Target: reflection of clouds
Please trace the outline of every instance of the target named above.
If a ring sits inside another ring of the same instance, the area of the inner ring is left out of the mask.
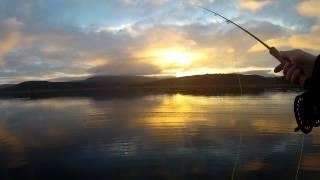
[[[177,163],[187,163],[180,158],[186,158],[188,163],[194,164],[198,172],[205,171],[206,167],[217,170],[220,166],[231,173],[234,162],[236,158],[240,133],[243,139],[239,159],[238,173],[250,171],[269,171],[274,164],[280,169],[286,167],[294,171],[296,167],[297,148],[299,148],[299,136],[292,133],[294,122],[292,118],[291,100],[294,94],[276,93],[278,94],[264,94],[260,96],[216,96],[207,97],[199,96],[173,95],[151,96],[127,99],[113,99],[101,101],[91,101],[87,99],[51,99],[31,101],[15,100],[0,100],[0,112],[4,115],[0,122],[0,147],[6,147],[7,151],[0,151],[0,160],[3,156],[14,157],[10,162],[17,165],[20,160],[32,163],[30,158],[26,154],[36,151],[46,154],[51,149],[61,152],[55,160],[63,163],[71,159],[85,159],[87,163],[96,158],[100,159],[105,164],[109,158],[115,160],[130,158],[144,159],[142,164],[159,159],[163,159],[163,164],[172,163],[170,158],[176,158]],[[307,168],[314,168],[318,166],[307,157],[313,155],[308,148],[304,151],[306,157],[303,161],[303,166]],[[310,143],[317,144],[315,139],[316,135],[310,138]],[[291,161],[283,161],[283,158],[293,159]],[[207,161],[213,163],[208,165]]]
[[[293,129],[297,126],[295,120],[294,121],[293,117],[291,121],[284,121],[281,116],[280,118],[272,119],[261,120],[261,119],[256,120],[253,124],[253,126],[256,130],[260,132],[271,133],[281,133],[285,132],[287,133],[291,131],[293,133],[294,133]]]
[[[114,155],[127,156],[131,156],[136,155],[136,144],[131,142],[126,142],[118,141],[120,142],[115,142],[111,144],[108,144],[108,151],[112,153]]]
[[[181,95],[178,95],[172,96],[165,96],[162,101],[157,105],[152,107],[148,106],[147,112],[151,111],[153,114],[146,113],[143,117],[141,123],[148,125],[153,129],[163,128],[167,130],[171,127],[175,129],[180,128],[194,128],[200,125],[210,126],[210,128],[223,129],[223,128],[232,129],[239,129],[239,127],[250,127],[250,131],[244,132],[249,134],[252,132],[286,133],[291,132],[295,125],[293,114],[291,106],[287,106],[289,100],[295,95],[289,94],[274,95],[270,94],[264,95],[258,98],[249,96],[227,97],[229,96],[218,97],[197,97]],[[265,119],[261,119],[262,116]]]
[[[25,159],[24,158],[25,149],[25,145],[16,134],[12,133],[8,128],[8,124],[5,121],[1,120],[3,121],[0,120],[0,153],[2,154],[1,152],[5,152],[8,153],[8,154],[5,159],[7,159],[8,163],[7,161],[9,167],[16,167],[23,164]],[[1,160],[2,159],[2,155],[0,155]]]
[[[136,138],[131,138],[127,139],[114,139],[110,142],[98,141],[99,142],[93,144],[89,144],[85,146],[81,149],[81,152],[83,156],[91,157],[97,155],[97,154],[102,157],[111,157],[115,158],[124,157],[128,157],[137,155],[137,144],[139,144],[139,143]]]
[[[255,171],[262,170],[268,166],[265,164],[272,164],[275,160],[269,162],[271,157],[292,151],[289,147],[297,144],[297,138],[291,136],[295,121],[292,118],[292,112],[291,107],[287,104],[291,101],[293,94],[269,94],[263,95],[259,98],[250,96],[236,97],[200,97],[177,95],[172,96],[163,96],[154,103],[139,103],[139,107],[132,107],[123,106],[122,109],[126,109],[127,116],[134,117],[133,124],[137,127],[144,129],[143,136],[136,144],[137,151],[142,152],[148,149],[159,150],[177,156],[183,154],[203,153],[204,156],[219,158],[223,159],[228,164],[232,165],[236,155],[236,149],[238,145],[239,130],[243,131],[245,141],[241,151],[240,166],[240,171]],[[115,112],[119,112],[120,105],[116,103]],[[295,157],[296,153],[290,153],[287,155]],[[147,98],[143,100],[147,102],[151,99]],[[149,147],[140,145],[146,143]],[[256,157],[262,158],[257,162]],[[282,163],[285,167],[289,164]],[[133,143],[129,139],[127,143]],[[123,117],[120,113],[118,117]]]
[[[267,166],[264,162],[263,160],[259,159],[255,160],[257,161],[253,161],[248,163],[244,165],[243,169],[246,171],[258,171],[266,167]]]
[[[311,154],[304,155],[302,158],[301,166],[302,170],[315,171],[320,171],[320,154],[318,153],[309,153]]]
[[[39,100],[35,101],[13,100],[3,100],[0,102],[2,118],[0,121],[0,146],[3,151],[4,148],[10,163],[14,166],[21,165],[22,161],[28,161],[26,156],[29,151],[33,149],[43,149],[57,147],[72,143],[78,136],[76,135],[81,127],[82,122],[77,121],[80,116],[81,118],[81,112],[85,112],[89,104],[88,102],[81,100],[74,101],[72,100],[54,99],[56,100]]]
[[[288,149],[289,144],[294,142],[290,142],[290,140],[285,141],[287,142],[281,142],[277,143],[273,146],[273,150],[272,153],[286,152]]]
[[[316,130],[319,128],[315,128],[315,132],[312,132],[311,138],[312,144],[316,145],[320,145],[320,140],[319,131]]]

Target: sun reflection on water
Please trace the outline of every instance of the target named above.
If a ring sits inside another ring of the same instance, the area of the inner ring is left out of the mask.
[[[251,173],[264,173],[281,176],[294,176],[296,170],[301,138],[300,134],[293,133],[295,122],[292,109],[294,94],[286,93],[271,93],[269,94],[234,96],[196,96],[180,94],[147,96],[128,99],[109,99],[103,100],[75,99],[48,99],[33,101],[15,100],[6,100],[0,101],[0,112],[2,116],[0,120],[0,158],[7,167],[37,166],[34,162],[41,160],[49,162],[61,163],[58,168],[68,170],[69,166],[62,166],[68,162],[72,162],[80,159],[96,169],[108,167],[111,171],[121,167],[128,171],[138,173],[148,166],[151,173],[168,170],[165,168],[179,169],[182,165],[190,173],[206,173],[215,175],[223,169],[222,177],[230,177],[234,166],[236,157],[239,157],[235,175],[241,179]],[[318,162],[320,157],[316,153],[319,149],[319,131],[315,130],[312,135],[306,137],[306,143],[301,163],[301,170],[304,174],[309,171],[320,172]],[[35,155],[30,158],[29,152],[39,152],[42,156]],[[243,140],[238,154],[240,134]],[[281,168],[290,169],[284,175]],[[149,168],[150,163],[154,165],[155,169]],[[174,170],[178,173],[185,173],[185,171]],[[98,158],[100,163],[95,164]],[[169,172],[166,177],[171,177]],[[86,170],[91,168],[86,166]]]

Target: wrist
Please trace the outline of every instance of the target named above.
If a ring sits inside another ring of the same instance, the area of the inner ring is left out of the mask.
[[[320,73],[320,55],[318,56],[317,56],[316,60],[315,60],[312,73],[312,77],[319,77]]]
[[[314,90],[319,89],[318,86],[319,88],[320,72],[320,55],[318,56],[317,56],[315,61],[314,62],[312,73],[311,77],[306,78],[305,82],[303,83],[303,87],[308,90]]]

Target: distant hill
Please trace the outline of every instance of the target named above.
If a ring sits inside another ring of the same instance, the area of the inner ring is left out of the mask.
[[[95,76],[84,80],[84,82],[91,83],[98,83],[107,84],[111,84],[115,85],[116,84],[120,85],[127,84],[125,85],[136,84],[152,82],[160,79],[156,78],[148,77],[138,76]]]
[[[0,90],[0,94],[1,92],[32,91],[39,91],[48,90],[55,91],[74,90],[74,91],[86,89],[108,89],[113,88],[126,87],[138,84],[147,83],[152,82],[158,80],[157,78],[153,78],[136,76],[96,76],[84,80],[67,82],[60,82],[38,81],[28,81],[6,87]]]
[[[292,86],[289,82],[285,80],[281,77],[265,77],[257,75],[252,75],[230,74],[217,74],[211,75],[199,75],[191,76],[176,78],[172,78],[155,81],[149,83],[143,84],[146,86],[169,87],[187,86],[204,87],[231,87],[240,85],[244,87],[249,87],[247,86],[254,87],[286,87],[291,88],[289,87],[295,88],[295,86]]]
[[[142,93],[147,92],[170,93],[175,92],[198,93],[239,93],[239,91],[244,92],[258,92],[273,89],[284,89],[286,90],[299,88],[292,85],[281,77],[266,77],[255,75],[225,74],[214,74],[212,75],[200,75],[184,77],[178,77],[162,79],[138,76],[98,76],[79,81],[64,82],[32,81],[24,82],[14,85],[6,86],[2,88],[0,87],[0,96],[24,96],[44,94],[49,95],[61,95],[92,94],[97,93],[98,90],[104,94],[109,93],[121,92],[130,93],[137,92]]]
[[[16,85],[14,84],[2,84],[4,85],[0,85],[0,90],[6,88]]]

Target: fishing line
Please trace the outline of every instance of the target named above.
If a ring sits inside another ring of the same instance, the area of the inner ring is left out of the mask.
[[[273,49],[272,48],[259,38],[255,35],[249,31],[238,24],[227,18],[216,12],[204,7],[198,6],[200,8],[210,12],[217,16],[218,16],[223,19],[226,20],[227,23],[230,23],[234,25],[240,29],[248,34],[255,39],[265,47],[269,50]]]
[[[301,165],[302,158],[304,145],[305,137],[305,135],[303,134],[301,142],[300,150],[299,161],[298,161],[296,174],[294,180],[297,180],[298,179]]]
[[[232,170],[231,179],[232,180],[236,179],[237,171],[239,164],[241,153],[242,143],[243,139],[242,134],[242,126],[240,126],[239,131],[239,139],[236,154],[235,153],[235,158]],[[243,94],[243,88],[240,73],[237,71],[234,72],[237,79],[237,83],[239,88],[240,96],[241,98]],[[234,67],[236,67],[237,57],[236,49],[233,47],[232,47],[234,51],[233,50],[233,55],[234,61],[233,59]],[[233,33],[231,33],[231,40],[235,38],[233,38]],[[229,22],[228,22],[226,23],[231,23]]]
[[[241,97],[243,93],[243,89],[240,75],[238,74],[237,73],[238,80],[240,91],[240,92]]]
[[[197,6],[200,8],[204,10],[214,14],[214,15],[219,17],[225,20],[226,20],[227,23],[230,23],[234,25],[249,35],[261,44],[267,49],[269,50],[269,53],[279,61],[280,61],[281,64],[285,64],[287,61],[286,59],[282,58],[280,52],[274,47],[272,47],[267,44],[255,35],[243,27],[231,20],[227,18],[216,12],[204,7],[200,6]]]
[[[242,125],[240,125],[239,134],[239,143],[237,152],[236,159],[234,166],[232,175],[231,180],[234,180],[235,178],[236,172],[240,159],[242,143]],[[239,87],[240,91],[240,98],[242,97],[243,93],[241,78],[239,73],[237,72],[236,72],[238,80]],[[235,61],[234,61],[235,63],[237,59],[236,54],[237,54],[235,49],[234,55]]]
[[[236,154],[234,163],[232,171],[231,180],[234,180],[236,178],[237,172],[237,167],[238,169],[241,153],[242,141],[242,125],[240,125],[239,130],[239,141]],[[240,98],[242,97],[243,93],[242,84],[240,75],[238,71],[235,72],[238,80],[238,82],[240,93]],[[236,68],[237,56],[237,51],[236,47],[232,47],[234,48],[233,56],[234,55],[234,65]],[[231,35],[231,39],[234,39],[233,34],[232,32]]]
[[[239,141],[239,145],[238,145],[236,157],[234,165],[232,172],[231,180],[234,180],[236,176],[236,172],[240,159],[241,150],[242,142],[243,141],[242,138],[242,131],[240,128],[239,132],[240,130]]]
[[[214,14],[214,15],[219,17],[225,20],[228,24],[230,23],[234,25],[249,35],[256,40],[261,44],[267,49],[268,49],[270,54],[274,57],[283,65],[289,60],[283,58],[278,50],[274,47],[272,47],[267,44],[255,35],[249,31],[238,24],[227,18],[216,12],[204,7],[198,6],[200,8]],[[235,163],[233,170],[231,179],[233,180],[235,177],[236,168],[238,163],[241,150],[242,136],[240,132],[238,151]],[[300,154],[299,159],[295,180],[299,177],[299,174],[303,152],[304,143],[305,139],[305,135],[303,135],[303,137],[301,140]],[[242,86],[240,76],[238,73],[238,78],[241,94],[242,96]],[[300,128],[302,127],[297,127]]]
[[[237,70],[236,73],[238,81],[239,88],[240,92],[240,96],[244,95],[243,94],[243,87],[240,74]],[[235,62],[234,60],[235,63],[237,59],[236,54],[237,54],[235,50],[234,54],[234,58]]]

